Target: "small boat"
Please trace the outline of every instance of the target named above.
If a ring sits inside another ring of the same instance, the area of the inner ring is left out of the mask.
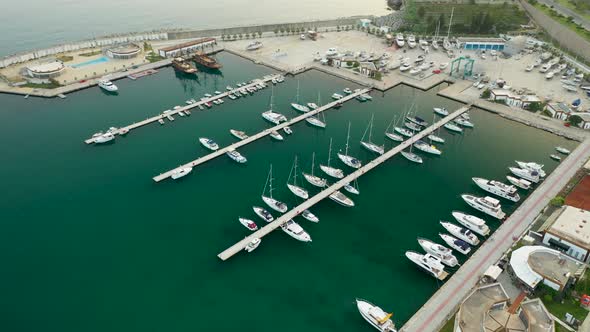
[[[236,130],[232,129],[230,129],[230,133],[235,137],[241,140],[248,138],[248,135],[243,131]]]
[[[233,149],[226,152],[226,154],[227,156],[238,163],[246,163],[247,161],[246,157],[245,157],[235,150]]]
[[[268,211],[261,207],[254,206],[253,209],[256,214],[262,219],[268,223],[272,222],[274,219],[274,218]]]
[[[349,88],[344,88],[343,91],[345,94],[351,94],[354,92]]]
[[[458,261],[456,257],[452,254],[452,250],[441,245],[424,238],[418,238],[417,240],[419,244],[425,252],[437,257],[442,261],[442,263],[450,267],[454,267],[458,265]]]
[[[273,198],[272,194],[273,190],[272,184],[273,180],[272,173],[272,165],[271,163],[268,177],[267,175],[267,180],[263,189],[263,192],[261,196],[262,200],[272,209],[281,213],[285,213],[288,209],[286,204]],[[269,185],[269,196],[265,196],[267,185]]]
[[[228,97],[232,100],[238,99],[237,98],[235,95],[231,94],[229,94]]]
[[[100,81],[99,79],[98,85],[100,88],[108,92],[116,92],[118,91],[118,87],[109,80],[105,79],[101,79]]]
[[[211,94],[207,93],[203,95],[207,98],[211,98],[213,96]]]
[[[220,91],[215,91],[215,93],[214,91],[215,95],[219,95],[223,93]]]
[[[392,314],[384,312],[381,308],[365,300],[356,298],[357,308],[362,317],[374,327],[381,332],[396,332],[395,325],[391,319]]]
[[[415,48],[417,44],[415,38],[415,36],[413,35],[409,35],[407,41],[409,47],[411,48]]]
[[[252,231],[254,231],[258,229],[258,227],[254,221],[250,220],[245,218],[239,217],[239,221],[243,226]]]
[[[291,219],[285,223],[281,225],[281,229],[290,236],[297,240],[304,242],[312,242],[312,240],[309,234],[297,223]]]
[[[563,147],[559,146],[555,148],[556,150],[557,151],[563,154],[567,154],[566,155],[571,153],[571,151]]]
[[[443,63],[439,64],[439,69],[442,70],[446,69],[448,67],[448,63],[444,62],[446,63]],[[434,42],[433,45],[434,47]]]
[[[302,113],[305,113],[310,111],[310,109],[306,106],[295,103],[291,103],[292,108]]]
[[[312,110],[314,110],[318,108],[318,105],[316,103],[310,102],[311,103],[307,103],[307,107]]]
[[[414,133],[407,129],[402,127],[394,127],[394,131],[395,131],[404,136],[408,137],[408,138],[413,136],[414,134]]]
[[[219,149],[219,145],[215,142],[212,140],[208,138],[199,138],[199,141],[203,146],[212,151],[215,151]]]
[[[520,197],[515,186],[507,185],[501,182],[493,180],[489,180],[482,178],[476,177],[471,178],[477,186],[488,192],[503,198],[516,202],[520,201]]]
[[[502,211],[500,203],[497,199],[487,196],[483,197],[479,197],[468,194],[462,194],[461,197],[467,204],[476,209],[491,216],[501,220],[505,218],[506,214]]]
[[[540,180],[540,174],[536,171],[531,171],[531,170],[514,167],[509,167],[510,172],[515,175],[528,181],[530,181],[534,183],[538,183]]]
[[[552,72],[548,72],[545,76],[546,79],[549,80],[553,78],[555,74],[555,72],[551,71]]]
[[[311,116],[305,119],[307,123],[316,127],[323,128],[327,127],[326,126],[326,123],[322,121],[315,116]]]
[[[475,216],[466,214],[459,211],[453,211],[452,214],[453,216],[460,224],[474,232],[480,235],[485,236],[489,235],[490,231],[489,227],[486,225],[484,220]]]
[[[254,251],[260,244],[261,243],[261,239],[259,238],[254,238],[248,243],[244,249],[245,251],[250,252]]]
[[[508,181],[517,187],[527,190],[531,188],[532,183],[526,180],[517,178],[510,176],[508,176],[506,177]]]
[[[419,150],[422,151],[426,153],[437,155],[441,155],[442,153],[436,146],[432,145],[431,145],[421,140],[417,140],[413,145],[415,147]]]
[[[414,132],[417,132],[422,130],[422,127],[419,126],[411,122],[404,122],[404,126],[410,129]]]
[[[171,176],[171,178],[175,180],[183,177],[187,175],[192,171],[192,167],[184,167],[174,171]]]
[[[441,281],[445,279],[449,274],[444,270],[444,266],[439,258],[435,256],[428,253],[423,255],[413,251],[406,251],[405,256],[413,262],[424,271],[430,275]]]
[[[281,135],[276,131],[271,131],[270,133],[270,137],[278,141],[283,141],[284,139],[282,135]]]
[[[186,116],[186,114],[182,111],[178,111],[178,114],[182,117]]]
[[[440,224],[452,235],[464,241],[473,246],[478,245],[480,241],[479,241],[478,237],[469,230],[448,222],[444,221],[440,221]]]
[[[444,125],[444,127],[450,131],[460,133],[464,132],[463,131],[463,129],[449,122]]]
[[[384,146],[382,145],[380,146],[372,142],[371,138],[372,136],[372,130],[374,118],[374,114],[373,116],[372,114],[371,119],[365,132],[360,142],[363,147],[370,151],[378,154],[381,155],[384,153]],[[368,130],[368,140],[364,141],[365,136],[367,133]]]
[[[516,164],[521,168],[531,170],[529,171],[534,171],[538,172],[541,178],[543,178],[547,175],[543,169],[544,165],[533,162],[524,162],[516,160],[515,159]]]
[[[432,142],[445,143],[445,142],[444,138],[442,138],[433,134],[431,134],[426,137]]]
[[[439,235],[443,240],[448,245],[453,249],[459,252],[464,255],[470,254],[471,248],[468,243],[462,240],[460,240],[452,236],[447,234],[439,233]]]
[[[336,191],[330,195],[329,198],[339,204],[346,207],[352,207],[355,205],[353,201],[339,191]]]
[[[283,128],[283,130],[286,134],[291,135],[293,133],[292,129],[288,126],[287,126]]]
[[[227,87],[226,85],[226,90],[228,91],[232,91],[234,88],[228,85]]]
[[[166,122],[162,119],[159,119],[158,122],[162,125],[166,124],[164,123]]]
[[[553,154],[552,155],[551,153],[550,158],[557,161],[561,161],[561,157],[557,155]]]
[[[108,133],[101,134],[96,136],[95,135],[93,140],[95,144],[103,144],[111,141],[115,139],[115,135],[111,132],[106,132]]]
[[[315,157],[315,153],[313,153],[312,156],[311,174],[302,173],[305,179],[311,184],[317,187],[324,188],[327,184],[327,183],[326,179],[321,178],[314,175]]]
[[[400,72],[404,72],[409,70],[412,69],[412,65],[408,63],[403,63],[399,68]]]
[[[396,40],[395,40],[398,47],[402,48],[405,44],[405,42],[403,34],[399,33],[396,36]]]
[[[287,180],[287,186],[290,191],[295,195],[305,200],[309,198],[309,194],[308,191],[301,187],[297,185],[297,177],[298,173],[297,160],[297,156],[295,156],[294,162],[292,167],[291,168],[288,179]],[[293,179],[293,183],[290,183],[291,179],[292,177]]]
[[[333,99],[338,100],[344,97],[343,95],[336,93],[335,93],[330,97]]]
[[[445,108],[433,108],[434,113],[439,114],[437,115],[445,116],[449,115],[449,111]]]
[[[529,65],[525,68],[526,73],[527,72],[531,72],[534,68],[535,67],[534,64],[531,64]]]
[[[309,221],[316,223],[319,222],[319,218],[312,213],[308,210],[304,210],[301,215],[301,216]]]
[[[419,156],[411,152],[401,151],[402,156],[406,158],[406,159],[415,163],[421,164],[423,163],[423,159]]]
[[[349,183],[347,183],[343,188],[348,192],[352,194],[359,195],[360,193],[357,187],[352,185]]]
[[[362,165],[361,161],[356,158],[352,156],[348,155],[349,143],[350,133],[350,129],[351,123],[349,122],[348,126],[347,139],[345,147],[345,151],[344,154],[343,154],[339,152],[337,154],[338,158],[346,165],[355,169],[359,169]]]
[[[321,165],[320,163],[320,169],[325,173],[330,176],[335,178],[340,179],[344,177],[344,174],[342,170],[330,166],[331,156],[332,139],[330,139],[329,152],[328,158],[327,165]]]
[[[189,109],[185,109],[187,110],[184,110],[184,113],[189,116],[191,115],[191,113]]]
[[[166,118],[170,121],[174,121],[174,117],[173,117],[170,115],[166,115]]]
[[[410,69],[409,73],[412,75],[416,75],[421,72],[420,68],[413,68],[411,69]]]
[[[454,120],[455,122],[456,123],[464,127],[473,128],[474,126],[474,124],[467,120],[460,117],[459,117]]]
[[[263,47],[263,43],[259,41],[254,41],[246,46],[246,50],[251,51],[257,50]]]

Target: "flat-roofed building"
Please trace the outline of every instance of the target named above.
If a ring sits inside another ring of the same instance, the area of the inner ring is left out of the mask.
[[[47,79],[56,77],[62,74],[65,69],[64,64],[60,61],[55,61],[36,65],[30,66],[26,68],[26,72],[30,77],[42,79]]]
[[[457,39],[465,50],[490,50],[503,51],[505,47],[506,41],[501,38],[491,38],[469,37],[462,37]]]
[[[205,47],[212,46],[216,44],[216,38],[203,38],[201,39],[195,40],[188,42],[167,47],[158,50],[159,55],[163,57],[176,57],[185,54],[192,53],[198,51],[204,51]]]
[[[130,59],[136,57],[142,51],[141,47],[137,45],[132,43],[123,44],[112,47],[106,49],[106,55],[114,59]]]
[[[566,205],[554,212],[547,220],[541,229],[544,231],[543,243],[568,255],[587,264],[590,260],[590,211]]]

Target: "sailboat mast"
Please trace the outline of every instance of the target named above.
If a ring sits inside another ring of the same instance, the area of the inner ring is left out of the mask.
[[[331,155],[332,139],[331,137],[329,147],[329,152],[327,166],[330,166]]]
[[[272,173],[272,163],[270,166],[270,170],[269,174],[270,178],[270,186],[269,190],[270,194],[270,198],[273,198],[272,191],[273,193],[273,188],[272,184],[273,180]]]
[[[314,176],[314,168],[315,156],[315,152],[313,152],[312,155],[312,162],[311,175]]]
[[[270,111],[274,110],[273,109],[274,93],[274,85],[271,86],[271,90],[270,107]]]
[[[454,11],[454,7],[452,7],[452,9],[449,25],[448,30],[447,37],[448,39],[450,35],[451,25],[452,27],[452,22]]]
[[[372,142],[372,131],[374,116],[374,114],[372,114],[372,115],[369,127],[369,142]]]
[[[294,178],[293,176],[294,180],[293,183],[296,187],[297,183],[296,181],[297,179],[297,154],[295,157],[294,166],[293,171],[294,169]]]
[[[300,86],[300,82],[298,79],[297,84],[297,90],[296,99],[296,103],[299,103],[299,94]]]
[[[348,126],[347,139],[345,149],[345,155],[349,156],[348,155],[349,142],[350,132],[351,124],[350,120]]]

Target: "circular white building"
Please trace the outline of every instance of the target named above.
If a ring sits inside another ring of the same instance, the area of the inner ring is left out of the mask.
[[[116,59],[130,59],[136,57],[141,51],[141,47],[132,43],[127,44],[119,45],[106,49],[106,55],[111,58]]]
[[[60,61],[51,62],[32,66],[26,68],[27,73],[30,77],[42,79],[47,79],[56,77],[60,75],[65,69],[64,64]]]

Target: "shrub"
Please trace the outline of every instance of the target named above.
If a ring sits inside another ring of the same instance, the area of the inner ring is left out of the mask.
[[[488,88],[486,88],[481,94],[481,98],[485,99],[489,99],[491,95],[491,90]]]
[[[561,207],[565,202],[565,198],[564,198],[560,196],[557,196],[552,199],[551,198],[550,204],[553,206],[557,207]]]
[[[582,122],[582,118],[580,116],[576,115],[571,115],[568,120],[571,125],[577,126]]]

